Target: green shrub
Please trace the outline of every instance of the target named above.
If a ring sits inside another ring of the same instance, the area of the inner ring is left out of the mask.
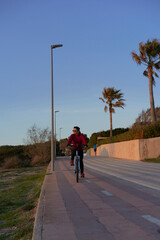
[[[94,132],[91,136],[88,144],[89,148],[93,147],[93,145],[98,144],[104,141],[107,141],[108,144],[108,140],[104,139],[106,140],[98,140],[97,142],[97,138],[100,137],[108,137],[109,140],[110,138],[110,130],[106,130],[108,131],[103,131],[95,133]],[[115,128],[117,129],[113,129],[112,133],[114,137],[115,136],[118,135],[122,133],[128,132],[130,130],[127,128]]]
[[[158,121],[154,124],[150,124],[147,126],[143,127],[143,138],[147,138],[158,137],[160,136],[160,121]]]
[[[108,137],[107,139],[102,140],[98,140],[98,146],[103,144],[112,143],[124,141],[130,141],[128,140],[138,139],[142,138],[142,130],[137,130],[137,129],[135,130],[130,130],[124,133],[111,137],[112,138]]]
[[[140,139],[145,138],[143,139],[149,138],[160,137],[160,121],[158,121],[154,124],[149,124],[144,126],[140,126],[135,128],[135,127],[126,132],[123,133],[112,137],[113,138],[108,137],[107,139],[102,140],[98,140],[98,146],[99,146],[103,144],[113,143],[117,142],[133,140],[138,139]]]

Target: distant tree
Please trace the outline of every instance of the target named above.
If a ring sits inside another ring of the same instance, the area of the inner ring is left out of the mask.
[[[37,126],[35,123],[32,127],[27,130],[27,143],[29,144],[33,144],[31,145],[38,143],[43,143],[49,141],[51,138],[51,134],[48,128],[40,129],[42,128],[37,127]]]
[[[34,161],[41,162],[48,162],[50,159],[50,149],[51,143],[50,145],[51,134],[48,128],[46,128],[42,129],[36,126],[36,124],[35,123],[32,127],[27,130],[27,140],[25,141],[28,146],[28,150],[27,148],[28,153],[32,159],[37,159]]]
[[[102,93],[103,97],[102,99],[100,96],[99,100],[100,99],[106,104],[104,108],[105,113],[109,107],[110,119],[110,137],[112,137],[112,113],[116,113],[115,112],[114,108],[119,107],[123,108],[125,106],[124,102],[125,100],[123,98],[123,93],[120,92],[120,90],[116,90],[113,86],[112,88],[104,88]]]
[[[154,67],[156,70],[160,70],[160,42],[156,39],[152,40],[154,41],[150,41],[148,40],[145,44],[141,42],[139,44],[139,50],[140,54],[138,56],[135,52],[131,52],[132,56],[133,59],[140,65],[142,64],[146,66],[146,70],[143,73],[144,76],[148,77],[149,83],[149,92],[150,100],[151,116],[151,120],[153,124],[156,120],[155,108],[154,103],[153,89],[153,85],[155,85],[155,81],[154,76],[159,77],[157,73],[154,71]]]
[[[103,131],[97,132],[92,134],[89,140],[88,147],[89,145],[89,149],[90,148],[94,147],[92,146],[98,144],[98,137],[109,137],[110,135],[110,130],[106,130],[108,131]],[[129,130],[128,128],[116,128],[112,130],[112,132],[113,136],[124,133],[125,132]]]
[[[61,139],[60,142],[60,149],[62,153],[63,154],[68,155],[68,152],[70,152],[69,148],[68,150],[67,147],[66,148],[68,140],[66,137],[65,139]]]
[[[92,146],[97,144],[97,138],[98,134],[97,133],[93,133],[90,138],[89,140],[88,147],[90,148],[94,147]]]
[[[136,127],[149,124],[150,122],[151,124],[151,110],[150,108],[145,111],[143,109],[142,111],[138,116],[135,121],[135,122],[132,126],[132,127]],[[160,119],[160,107],[157,107],[155,108],[156,118],[158,122]]]
[[[87,135],[88,134],[83,134],[88,145],[89,139]]]

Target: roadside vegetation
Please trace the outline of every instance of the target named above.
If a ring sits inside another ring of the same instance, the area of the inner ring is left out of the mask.
[[[27,136],[25,140],[25,145],[15,146],[0,146],[0,240],[28,240],[32,239],[32,235],[35,216],[38,200],[46,171],[48,165],[51,159],[50,155],[51,151],[51,141],[50,132],[48,128],[42,129],[38,127],[34,124],[27,132]],[[61,149],[60,143],[58,140],[56,143],[56,149],[57,155],[64,155]]]
[[[1,146],[0,149],[0,240],[19,240],[21,239],[25,240],[32,239],[33,226],[35,218],[36,209],[42,185],[48,164],[50,161],[50,133],[48,129],[41,129],[34,125],[27,131],[27,136],[26,145],[16,146]]]
[[[18,240],[22,239],[25,240],[32,239],[32,235],[35,216],[38,199],[40,194],[41,188],[46,171],[47,165],[41,166],[30,167],[15,169],[4,169],[0,168],[0,240]]]
[[[159,163],[160,163],[160,156],[157,158],[152,158],[141,160],[145,162]]]
[[[90,138],[88,143],[88,147],[90,148],[94,147],[92,146],[98,144],[99,141],[100,143],[104,141],[104,142],[108,139],[110,139],[110,130],[106,130],[108,131],[102,131],[93,133]],[[129,131],[129,128],[115,128],[117,129],[113,129],[112,133],[114,137],[115,136]],[[102,138],[101,140],[98,138]]]
[[[113,136],[111,137],[109,137],[109,130],[96,133],[93,133],[91,136],[88,144],[89,148],[92,148],[95,143],[98,147],[99,146],[103,144],[113,143],[117,142],[133,140],[138,139],[145,139],[149,138],[160,137],[160,120],[154,124],[148,123],[150,122],[143,124],[133,124],[133,127],[129,129],[129,128],[124,129],[124,128],[113,129]],[[102,140],[101,138],[102,136]]]

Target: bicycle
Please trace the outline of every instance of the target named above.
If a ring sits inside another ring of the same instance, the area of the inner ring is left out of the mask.
[[[76,177],[76,181],[78,184],[79,179],[80,167],[80,156],[78,154],[78,146],[74,149],[76,150],[76,154],[74,158],[74,169]],[[71,144],[70,147],[72,146]]]
[[[78,184],[79,179],[80,167],[80,156],[78,154],[78,148],[76,148],[76,154],[74,158],[74,166],[76,177],[76,181]]]

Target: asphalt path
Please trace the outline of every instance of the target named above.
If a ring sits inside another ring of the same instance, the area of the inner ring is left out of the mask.
[[[50,172],[46,176],[41,199],[41,225],[39,228],[42,236],[33,239],[52,240],[103,240],[153,240],[160,239],[160,194],[159,181],[160,165],[147,163],[99,157],[85,157],[84,161],[85,169],[85,178],[81,178],[79,183],[76,183],[76,180],[73,167],[69,166],[69,158],[58,158],[55,163],[55,173]]]
[[[160,191],[160,164],[144,162],[140,161],[136,161],[120,159],[113,158],[97,157],[85,157],[85,166],[91,169],[99,172],[104,174],[108,174],[119,178],[125,180],[138,184],[142,186],[148,187],[152,189],[155,189]]]

